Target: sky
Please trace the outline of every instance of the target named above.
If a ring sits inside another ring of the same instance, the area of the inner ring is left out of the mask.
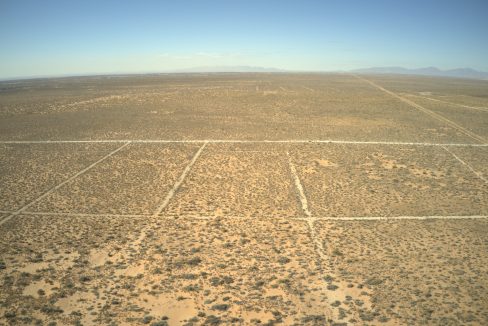
[[[297,71],[333,71],[382,66],[402,66],[408,68],[435,66],[442,69],[466,67],[488,71],[488,0],[482,0],[345,0],[339,1],[317,0],[279,0],[183,0],[165,1],[61,0],[0,0],[0,78],[43,76],[158,72],[175,71],[191,67],[222,66],[250,66],[269,67]]]

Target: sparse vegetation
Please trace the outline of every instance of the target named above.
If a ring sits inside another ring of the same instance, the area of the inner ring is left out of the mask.
[[[159,139],[197,139],[246,140],[259,142],[208,142],[190,167],[203,142],[173,143],[117,143],[54,143],[0,144],[0,210],[13,213],[28,203],[32,204],[0,227],[1,324],[85,324],[209,325],[248,324],[261,325],[432,324],[436,325],[487,324],[486,304],[488,278],[486,244],[488,233],[486,219],[412,220],[405,216],[488,215],[486,179],[486,146],[443,146],[464,161],[465,165],[439,144],[475,142],[455,127],[423,115],[404,103],[349,75],[282,74],[278,75],[230,75],[152,76],[89,79],[22,81],[8,89],[0,81],[0,136],[8,140]],[[426,102],[421,104],[484,136],[482,116]],[[406,98],[417,88],[417,79],[398,80],[386,76],[373,78],[378,84],[387,85]],[[290,168],[289,159],[295,167],[312,218],[305,214]],[[350,140],[357,143],[260,142],[285,139]],[[485,85],[474,88],[480,107],[487,106]],[[438,94],[460,100],[463,96],[450,93],[436,83],[422,84],[439,90]],[[154,213],[169,194],[173,194],[159,215]],[[407,145],[403,142],[431,143],[435,145]],[[374,217],[396,217],[384,221]],[[387,140],[396,144],[375,144]],[[340,220],[350,216],[358,220]]]

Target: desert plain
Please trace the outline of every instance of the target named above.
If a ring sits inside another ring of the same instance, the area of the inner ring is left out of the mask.
[[[0,82],[0,325],[467,325],[488,325],[488,81],[395,75],[253,73],[215,74],[168,74],[56,78]]]

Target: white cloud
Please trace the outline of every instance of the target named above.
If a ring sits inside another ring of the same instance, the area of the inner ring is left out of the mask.
[[[210,52],[201,51],[193,53],[161,53],[156,56],[162,58],[180,60],[189,60],[199,58],[219,59],[230,58],[235,58],[245,56],[241,53],[237,52]]]
[[[197,56],[213,58],[222,58],[224,55],[220,53],[214,53],[202,52],[198,52],[194,54]]]

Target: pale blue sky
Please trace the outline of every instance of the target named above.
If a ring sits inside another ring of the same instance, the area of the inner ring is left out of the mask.
[[[156,72],[175,70],[189,67],[242,65],[272,67],[293,70],[313,70],[320,71],[343,70],[376,66],[402,66],[410,68],[436,66],[442,69],[468,67],[488,71],[488,0],[436,0],[382,0],[302,1],[245,0],[113,1],[52,1],[0,0],[0,78],[49,75]]]

